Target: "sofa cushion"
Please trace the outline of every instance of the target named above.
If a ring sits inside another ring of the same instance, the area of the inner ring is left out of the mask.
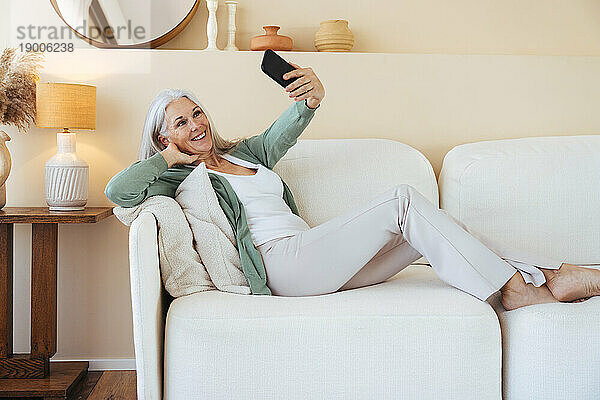
[[[170,399],[188,398],[235,399],[239,398],[284,399],[389,399],[408,398],[431,399],[501,399],[501,347],[499,322],[490,305],[442,282],[429,267],[412,265],[384,283],[318,296],[291,297],[271,296],[247,296],[217,291],[197,293],[174,299],[167,314],[165,346],[165,396]]]
[[[554,259],[565,260],[573,264],[600,264],[600,176],[600,135],[581,135],[577,136],[554,136],[484,141],[456,146],[446,154],[439,179],[441,207],[469,227],[498,242],[499,247],[528,251]]]
[[[526,399],[595,400],[600,399],[600,335],[598,329],[600,325],[600,295],[580,303],[558,303],[530,306],[510,311],[505,311],[500,302],[500,297],[497,293],[489,300],[497,311],[501,324],[503,345],[506,350],[503,355],[504,400]]]

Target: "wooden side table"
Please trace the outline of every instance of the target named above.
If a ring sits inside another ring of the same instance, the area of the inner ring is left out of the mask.
[[[49,211],[47,207],[5,207],[0,212],[0,397],[41,397],[47,400],[66,399],[76,384],[87,374],[88,362],[50,362],[50,358],[56,353],[57,341],[57,273],[58,223],[95,223],[111,215],[112,207],[89,207],[82,211],[61,212]],[[31,352],[27,354],[13,354],[13,227],[14,223],[32,223],[31,297]]]

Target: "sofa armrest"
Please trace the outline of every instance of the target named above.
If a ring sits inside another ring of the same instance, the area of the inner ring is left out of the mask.
[[[129,240],[130,277],[133,320],[133,327],[137,382],[137,392],[139,400],[162,400],[163,376],[163,352],[165,319],[170,297],[162,285],[159,263],[158,248],[158,229],[154,215],[148,212],[141,212],[130,226]]]

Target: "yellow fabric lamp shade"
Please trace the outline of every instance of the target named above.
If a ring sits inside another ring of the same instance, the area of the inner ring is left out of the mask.
[[[36,126],[44,128],[96,129],[96,87],[90,85],[67,83],[37,83],[36,88]]]
[[[96,129],[96,87],[90,85],[66,83],[36,83],[36,126],[43,128],[63,128],[62,132],[57,132],[57,153],[45,163],[45,184],[46,200],[50,211],[70,211],[83,210],[87,202],[89,181],[89,165],[76,154],[76,134],[69,131],[69,129]]]

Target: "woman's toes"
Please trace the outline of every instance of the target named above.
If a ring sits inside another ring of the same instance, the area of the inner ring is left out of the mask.
[[[585,297],[587,298],[582,298],[571,301],[572,303],[576,303],[585,301],[589,299],[589,297]]]

